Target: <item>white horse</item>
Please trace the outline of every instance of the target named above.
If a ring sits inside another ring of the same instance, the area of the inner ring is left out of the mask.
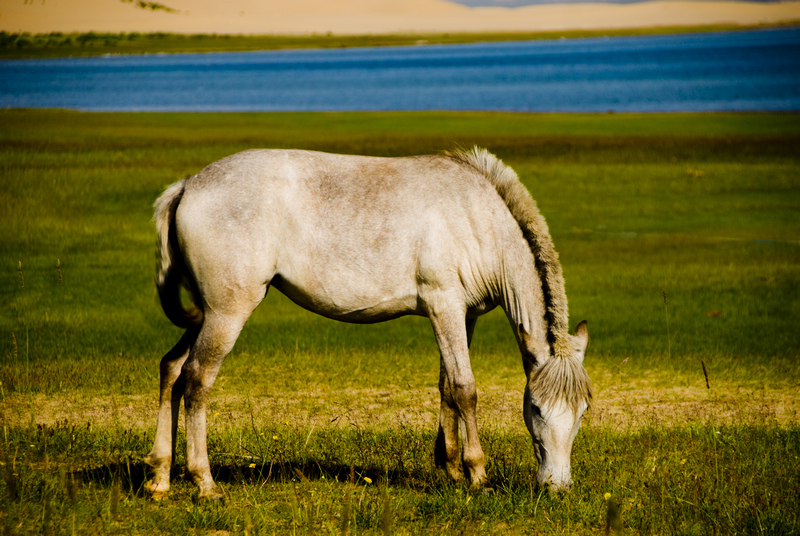
[[[567,304],[560,264],[546,224],[531,197],[514,172],[486,150],[477,148],[434,156],[375,158],[293,150],[248,150],[217,161],[195,175],[170,186],[154,205],[159,241],[158,290],[163,309],[172,322],[187,329],[180,342],[161,360],[158,422],[154,445],[146,460],[155,473],[146,486],[155,499],[167,494],[175,446],[180,398],[184,396],[186,416],[187,470],[203,498],[220,499],[222,495],[211,474],[207,452],[206,403],[217,373],[249,316],[273,286],[304,308],[330,318],[354,323],[373,323],[411,314],[429,317],[440,352],[440,418],[435,450],[437,464],[456,480],[466,477],[470,486],[485,487],[487,480],[476,420],[477,393],[469,358],[469,346],[477,318],[498,306],[504,309],[518,342],[527,379],[522,410],[539,463],[537,480],[558,490],[570,487],[570,451],[591,396],[589,379],[582,364],[589,337],[583,321],[571,336],[568,331]],[[181,305],[180,286],[192,294],[194,307]],[[461,464],[458,436],[462,428]]]

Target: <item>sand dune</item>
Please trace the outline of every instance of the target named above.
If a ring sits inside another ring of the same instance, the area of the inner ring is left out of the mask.
[[[726,1],[653,1],[630,4],[606,4],[596,3],[530,6],[515,8],[486,7],[471,8],[443,0],[164,0],[159,1],[174,11],[142,9],[122,0],[0,0],[0,30],[12,32],[155,32],[241,34],[363,34],[441,32],[529,31],[579,29],[604,29],[728,23],[746,25],[792,21],[800,21],[800,1],[769,3]]]

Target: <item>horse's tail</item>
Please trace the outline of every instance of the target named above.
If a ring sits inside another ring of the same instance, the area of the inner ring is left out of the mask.
[[[156,279],[156,285],[162,308],[169,320],[178,327],[186,328],[201,325],[204,317],[203,310],[198,304],[199,292],[195,281],[186,264],[178,243],[175,226],[175,215],[184,192],[186,178],[168,187],[165,191],[154,203],[154,220],[158,233]],[[192,305],[185,307],[181,298],[181,287],[185,288],[191,296]]]

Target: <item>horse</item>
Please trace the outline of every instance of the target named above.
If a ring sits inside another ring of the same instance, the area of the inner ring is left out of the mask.
[[[570,334],[563,274],[549,231],[536,204],[513,170],[488,151],[477,147],[434,155],[391,158],[342,155],[300,150],[254,149],[231,155],[168,187],[153,205],[158,236],[156,285],[164,314],[178,327],[186,328],[182,338],[160,361],[160,397],[154,446],[145,459],[153,475],[145,485],[153,498],[162,499],[169,490],[181,396],[185,400],[186,474],[198,488],[201,499],[221,500],[222,494],[211,474],[207,450],[206,409],[209,394],[222,363],[252,312],[272,286],[302,307],[329,318],[352,323],[375,323],[411,314],[429,318],[440,353],[440,410],[434,462],[454,480],[476,488],[488,487],[484,456],[479,440],[476,415],[477,393],[468,352],[478,317],[499,306],[504,310],[519,346],[527,382],[523,397],[523,415],[538,461],[537,482],[557,491],[571,487],[570,453],[584,413],[591,403],[591,384],[583,364],[588,338],[585,320]],[[192,299],[181,301],[182,287]]]

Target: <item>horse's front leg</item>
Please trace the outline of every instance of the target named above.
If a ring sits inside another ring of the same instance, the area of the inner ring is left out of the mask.
[[[435,447],[435,460],[437,467],[444,469],[453,480],[460,481],[463,477],[459,460],[459,438],[458,407],[455,401],[447,375],[443,357],[440,363],[439,387],[441,398],[439,425]]]
[[[460,452],[458,440],[459,428],[459,411],[448,378],[443,357],[440,361],[440,369],[439,388],[441,399],[438,430],[435,448],[435,459],[437,467],[444,469],[453,480],[460,481],[464,475],[460,466],[459,456]],[[466,323],[467,345],[471,344],[472,337],[477,319],[468,319]]]
[[[145,487],[154,499],[160,500],[165,497],[170,487],[170,474],[175,455],[175,449],[180,403],[184,391],[185,379],[182,373],[183,365],[197,336],[197,329],[191,328],[186,331],[181,339],[162,359],[160,365],[160,397],[156,433],[153,448],[144,460],[153,470],[153,478],[146,483]]]
[[[475,323],[473,319],[465,325],[463,313],[453,313],[446,310],[438,311],[434,308],[431,312],[430,317],[441,354],[440,391],[442,398],[440,417],[440,428],[437,437],[436,454],[437,462],[445,468],[450,476],[458,480],[458,435],[459,421],[463,424],[461,457],[463,472],[472,487],[484,487],[487,482],[483,452],[479,442],[476,411],[477,403],[477,392],[469,358],[469,344]]]

